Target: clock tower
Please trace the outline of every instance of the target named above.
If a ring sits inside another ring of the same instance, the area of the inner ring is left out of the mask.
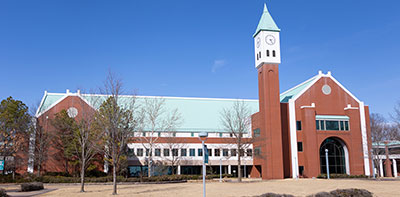
[[[279,83],[279,65],[281,61],[280,52],[280,39],[279,34],[280,30],[275,23],[268,10],[266,5],[264,3],[264,10],[254,35],[255,55],[255,66],[258,70],[259,100],[259,117],[260,140],[256,140],[253,146],[261,149],[259,163],[261,163],[261,174],[263,179],[280,179],[284,178],[283,154],[281,120],[280,96]]]

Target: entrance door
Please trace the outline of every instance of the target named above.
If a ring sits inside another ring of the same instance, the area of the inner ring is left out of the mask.
[[[327,173],[326,164],[325,148],[326,149],[328,149],[329,167],[329,169],[330,173],[335,174],[345,174],[346,172],[346,160],[344,148],[344,144],[340,139],[330,137],[332,138],[327,138],[322,144],[320,148],[320,167],[322,175]]]

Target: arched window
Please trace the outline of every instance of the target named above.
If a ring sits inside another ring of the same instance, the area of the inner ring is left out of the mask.
[[[322,174],[326,174],[327,173],[326,166],[326,162],[325,149],[329,150],[328,151],[328,153],[329,169],[330,173],[339,174],[345,174],[346,172],[346,164],[345,153],[343,145],[344,144],[339,141],[339,139],[331,137],[332,138],[328,138],[321,144],[320,151],[320,169]]]
[[[277,56],[276,55],[275,50],[273,50],[272,53],[273,57]]]
[[[269,55],[270,57],[269,50],[266,51],[267,57],[269,57]]]

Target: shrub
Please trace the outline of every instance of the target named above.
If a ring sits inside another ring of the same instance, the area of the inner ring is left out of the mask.
[[[1,188],[0,189],[0,197],[9,197],[9,195],[7,195],[5,189]]]
[[[268,193],[266,193],[259,196],[260,197],[295,197],[293,195],[283,194]]]
[[[28,191],[33,191],[40,190],[44,189],[43,183],[39,182],[32,182],[30,183],[22,183],[21,186],[21,191],[25,192]]]
[[[353,189],[340,189],[334,190],[328,193],[329,192],[322,192],[312,195],[307,196],[309,197],[372,197],[373,195],[372,193],[364,189],[357,189],[351,188]]]
[[[334,179],[337,178],[368,178],[368,176],[364,175],[355,175],[339,174],[330,174],[330,178]],[[317,178],[321,178],[325,179],[327,178],[327,174],[321,174],[317,176]]]

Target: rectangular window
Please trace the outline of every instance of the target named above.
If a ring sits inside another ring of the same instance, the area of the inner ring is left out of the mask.
[[[223,156],[227,156],[225,157],[229,156],[229,149],[223,149]]]
[[[260,135],[260,129],[258,128],[256,129],[254,129],[253,132],[254,137],[259,137]]]
[[[161,132],[158,132],[158,137],[161,137]]]
[[[326,120],[325,122],[326,126],[326,130],[339,130],[339,121]]]
[[[192,131],[191,133],[191,137],[194,137],[194,133]]]
[[[246,155],[250,157],[252,156],[252,149],[247,149],[246,151]]]
[[[260,147],[256,147],[255,149],[254,147],[254,154],[255,156],[259,156],[261,153],[261,148]]]
[[[151,153],[152,155],[152,151],[148,149],[146,149],[146,156],[150,156]]]
[[[207,149],[208,151],[208,155],[211,156],[212,156],[212,149]]]
[[[204,149],[200,148],[198,150],[198,156],[203,156],[203,150]]]
[[[155,156],[161,156],[161,150],[159,149],[155,149]]]
[[[340,130],[345,130],[344,125],[344,121],[340,121]]]
[[[345,130],[348,131],[349,131],[349,121],[345,121]]]
[[[138,148],[137,151],[137,156],[141,156],[139,157],[143,156],[143,149],[142,148]]]
[[[146,136],[146,132],[142,132],[142,136],[145,137]]]
[[[179,149],[172,149],[172,155],[174,156],[178,156]]]
[[[304,166],[299,166],[299,173],[302,177],[304,170]]]
[[[195,156],[195,149],[189,149],[189,152],[190,156]]]
[[[219,137],[223,137],[223,133],[219,133]]]
[[[239,154],[242,158],[244,156],[245,150],[243,149],[239,149]]]
[[[320,130],[320,121],[318,120],[316,120],[316,130]]]
[[[301,121],[296,121],[296,129],[298,130],[302,130],[302,128]]]
[[[236,156],[237,154],[237,150],[235,149],[231,149],[231,156]]]
[[[187,156],[187,149],[181,149],[181,156]]]
[[[218,157],[220,156],[220,149],[214,149],[214,155]]]
[[[132,148],[128,148],[128,156],[130,157],[134,156],[134,149]]]
[[[170,156],[170,152],[169,149],[163,149],[164,152],[163,153],[165,157],[166,157]]]
[[[297,144],[298,148],[298,152],[302,152],[303,150],[303,146],[302,142],[298,142]]]

